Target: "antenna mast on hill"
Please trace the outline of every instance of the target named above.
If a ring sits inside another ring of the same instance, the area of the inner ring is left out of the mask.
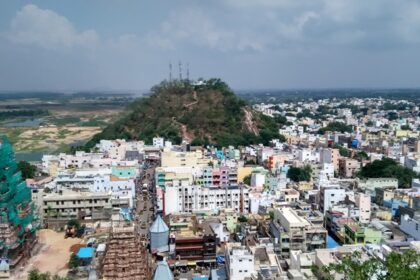
[[[172,64],[170,61],[169,66],[169,81],[172,82]]]
[[[180,60],[179,63],[179,80],[182,81],[182,64]]]
[[[187,81],[189,81],[189,63],[187,63],[187,74],[186,72],[187,77]]]

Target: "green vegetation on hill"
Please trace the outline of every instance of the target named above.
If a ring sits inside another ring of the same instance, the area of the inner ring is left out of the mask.
[[[388,158],[385,158],[381,160],[376,160],[370,163],[365,166],[358,172],[357,176],[361,178],[397,178],[400,187],[405,188],[410,188],[413,178],[418,178],[419,174],[410,169],[402,166],[392,159]]]
[[[253,111],[244,101],[236,96],[226,83],[218,79],[210,79],[199,85],[194,85],[187,81],[164,81],[152,88],[150,96],[136,100],[129,105],[125,114],[112,124],[108,126],[100,133],[94,136],[87,146],[91,147],[101,139],[114,139],[121,138],[126,139],[143,140],[150,144],[153,137],[160,136],[170,140],[178,145],[183,139],[197,145],[213,144],[218,146],[239,145],[244,145],[260,143],[266,144],[272,139],[277,138],[284,140],[278,133],[279,124],[274,119]]]

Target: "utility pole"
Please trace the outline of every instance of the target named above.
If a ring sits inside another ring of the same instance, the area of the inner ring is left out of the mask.
[[[169,66],[169,81],[172,82],[172,64],[170,61]]]

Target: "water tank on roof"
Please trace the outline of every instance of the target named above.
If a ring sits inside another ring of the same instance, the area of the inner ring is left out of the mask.
[[[154,251],[161,252],[165,252],[169,250],[168,244],[169,242],[169,229],[168,227],[163,220],[159,214],[156,219],[153,223],[149,230],[150,240],[150,247],[152,252]]]
[[[359,146],[359,140],[357,139],[353,139],[351,143],[352,147],[354,148],[358,148]]]

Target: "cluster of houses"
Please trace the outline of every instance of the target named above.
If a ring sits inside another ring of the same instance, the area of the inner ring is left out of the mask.
[[[40,180],[28,181],[41,221],[48,227],[62,227],[70,218],[88,221],[108,221],[116,209],[129,215],[136,211],[140,179],[148,161],[156,162],[152,187],[154,220],[148,229],[148,249],[154,261],[154,279],[316,279],[322,278],[322,268],[358,251],[366,258],[374,257],[383,259],[393,251],[420,250],[420,180],[414,178],[409,187],[402,188],[398,178],[358,178],[357,174],[365,165],[386,157],[415,172],[420,172],[419,117],[413,115],[419,108],[409,101],[391,101],[380,98],[364,99],[353,98],[348,100],[324,99],[315,101],[274,104],[260,104],[254,108],[269,116],[282,115],[288,120],[279,131],[285,138],[285,142],[274,139],[269,144],[219,148],[191,146],[187,142],[177,146],[159,137],[153,139],[152,145],[146,145],[141,141],[101,140],[93,153],[79,152],[75,154],[44,155],[41,167],[46,176]],[[327,131],[322,134],[314,133],[334,122],[340,122],[351,127],[351,131]],[[292,169],[305,170],[310,173],[306,180],[297,180],[290,175]],[[317,112],[322,108],[339,108],[319,118],[307,112]]]

